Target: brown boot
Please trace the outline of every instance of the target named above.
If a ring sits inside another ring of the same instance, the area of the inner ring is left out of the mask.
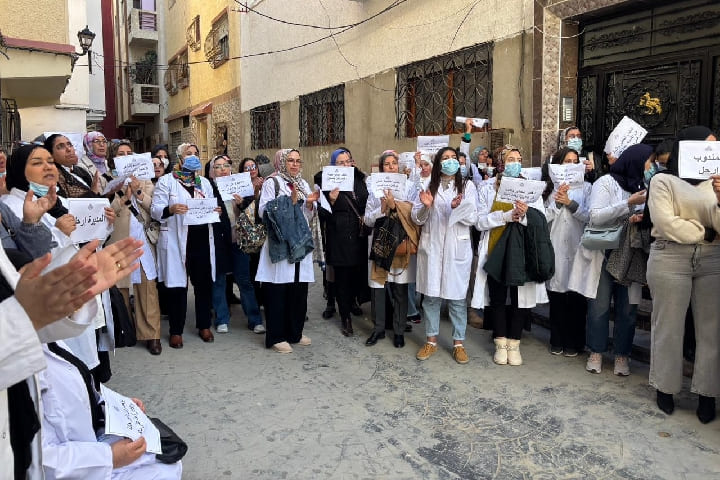
[[[476,309],[469,307],[467,313],[467,324],[473,328],[482,329],[483,327],[484,319],[478,314]]]
[[[347,318],[342,320],[342,325],[341,332],[344,336],[349,337],[353,336],[354,333],[352,325],[352,322],[350,318]]]

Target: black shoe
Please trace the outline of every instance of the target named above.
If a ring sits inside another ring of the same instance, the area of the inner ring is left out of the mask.
[[[328,319],[332,317],[335,313],[335,308],[333,307],[328,306],[322,313],[322,317],[325,319]]]
[[[379,339],[381,339],[385,338],[385,333],[383,332],[379,333],[377,332],[373,332],[368,338],[365,343],[366,346],[371,346],[376,344]]]
[[[353,336],[354,333],[350,317],[349,319],[345,319],[341,320],[341,332],[344,336],[349,337]]]
[[[350,310],[353,316],[361,316],[363,315],[363,311],[362,310],[358,304],[353,304],[355,305],[352,305]]]
[[[405,346],[404,337],[404,335],[396,335],[398,334],[394,335],[394,346],[397,348],[401,348]]]
[[[412,325],[406,323],[404,331],[407,332],[412,332]]]
[[[668,415],[671,415],[674,411],[675,406],[674,403],[673,395],[662,392],[657,389],[657,397],[656,401],[658,408]]]
[[[706,396],[700,395],[698,405],[696,412],[697,416],[701,423],[706,424],[712,421],[716,418],[716,409],[715,398]]]
[[[421,316],[418,314],[410,316],[407,317],[407,321],[412,323],[417,324],[421,323]]]

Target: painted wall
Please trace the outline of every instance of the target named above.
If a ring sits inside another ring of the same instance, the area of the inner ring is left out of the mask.
[[[4,36],[37,40],[53,43],[68,44],[72,43],[73,37],[68,38],[68,0],[0,0],[0,30]]]
[[[105,79],[104,72],[105,68],[113,68],[114,61],[111,58],[106,60],[104,56],[103,22],[101,6],[101,2],[97,0],[86,1],[87,23],[89,29],[96,34],[92,47],[92,51],[100,55],[93,54],[93,73],[89,75],[88,96],[89,109],[88,116],[88,123],[102,122],[105,117],[106,108],[105,95]]]

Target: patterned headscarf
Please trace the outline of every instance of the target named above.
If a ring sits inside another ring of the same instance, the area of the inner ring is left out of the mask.
[[[298,198],[304,200],[306,199],[309,193],[304,189],[302,175],[302,167],[297,174],[298,175],[292,176],[287,169],[287,160],[289,153],[294,151],[300,153],[294,149],[285,149],[280,151],[282,153],[279,164],[278,171],[278,175],[292,185],[298,193]]]
[[[101,132],[93,131],[88,133],[83,137],[83,142],[86,153],[88,157],[92,162],[100,173],[101,174],[105,174],[107,170],[106,158],[94,154],[93,145],[93,141],[99,138],[105,139],[105,136]]]
[[[283,164],[283,156],[286,156],[292,149],[279,149],[275,154],[273,165],[275,170],[272,175],[278,175],[281,168],[281,164]]]

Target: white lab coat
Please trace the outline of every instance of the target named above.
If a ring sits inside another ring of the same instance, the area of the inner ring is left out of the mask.
[[[630,193],[622,189],[612,176],[608,174],[601,177],[593,185],[589,203],[589,223],[594,226],[610,226],[616,224],[621,217],[631,214],[630,208],[627,203]],[[605,251],[589,250],[580,245],[573,260],[568,282],[569,290],[575,291],[590,299],[595,299],[604,262]],[[642,286],[634,283],[628,288],[629,304],[638,304],[642,296]]]
[[[455,209],[451,209],[451,202],[458,194],[452,179],[446,190],[440,185],[430,208],[425,208],[418,197],[415,201],[412,211],[412,220],[423,226],[418,247],[416,281],[416,291],[429,296],[452,300],[465,299],[469,283],[473,254],[471,246],[471,235],[470,228],[477,221],[477,193],[473,182],[465,182],[463,200]]]
[[[13,478],[13,456],[10,444],[8,409],[6,389],[26,378],[34,401],[37,397],[37,386],[34,375],[46,367],[40,343],[77,336],[87,329],[92,323],[97,311],[97,304],[93,301],[87,303],[72,316],[57,321],[36,332],[23,308],[13,296],[0,303],[0,478]],[[0,273],[14,290],[20,277],[3,249],[0,245]],[[40,456],[39,437],[36,436],[33,452],[34,461]],[[36,409],[39,409],[39,402],[35,401]]]
[[[416,271],[417,259],[416,255],[411,255],[408,266],[404,268],[391,268],[387,278],[389,282],[401,284],[414,283],[416,276]],[[381,200],[375,196],[370,188],[363,221],[369,227],[374,227],[376,220],[385,216],[381,211]],[[409,180],[406,183],[406,190],[404,198],[396,198],[396,200],[414,203],[418,195],[417,186]],[[373,281],[372,280],[372,261],[368,260],[368,270],[369,274],[368,283],[370,288],[382,288],[385,286]],[[369,256],[373,238],[371,234],[368,243],[368,258]]]
[[[260,254],[258,268],[255,280],[259,282],[267,282],[277,284],[294,283],[295,265],[283,260],[277,263],[272,263],[269,253],[268,240],[263,244]],[[267,203],[275,199],[275,180],[269,178],[263,183],[259,201],[258,210],[260,217],[263,217]],[[313,256],[310,252],[300,263],[299,282],[307,283],[314,282]],[[277,180],[279,185],[278,196],[283,195],[290,196],[292,192],[284,179],[278,176]],[[316,201],[309,209],[304,201],[302,210],[308,225],[316,211]],[[306,192],[311,193],[308,183],[302,179],[303,188]]]
[[[102,310],[96,309],[97,315],[93,323],[93,328],[88,329],[84,328],[71,338],[66,336],[59,337],[66,340],[73,354],[81,359],[91,369],[99,365],[98,354],[98,347],[94,329],[105,325],[105,316]],[[56,219],[47,213],[42,216],[41,222],[51,231],[53,240],[57,245],[51,251],[53,258],[52,265],[61,265],[67,263],[79,251],[71,239],[55,226]],[[18,217],[22,218],[23,206],[26,193],[14,187],[10,193],[3,196],[2,200]],[[104,295],[108,296],[107,306],[109,307],[109,296],[107,291],[95,298],[100,307],[100,296]],[[63,203],[63,197],[57,198]]]
[[[156,246],[157,268],[157,280],[164,283],[168,288],[187,287],[186,255],[188,226],[184,222],[184,215],[180,214],[171,215],[167,218],[162,218],[164,208],[176,204],[184,204],[188,200],[192,198],[185,188],[170,173],[160,177],[155,186],[151,207],[151,217],[161,223],[158,241]],[[214,282],[216,273],[214,236],[212,225],[208,225],[209,259],[211,266],[212,279]],[[215,198],[210,182],[205,177],[200,177],[202,193],[207,198]]]
[[[72,364],[52,353],[44,344],[43,349],[48,369],[39,374],[39,383],[43,408],[42,421],[42,437],[43,469],[46,480],[61,479],[95,480],[116,479],[143,479],[169,480],[181,478],[182,467],[180,462],[170,465],[159,463],[153,453],[146,453],[130,465],[117,469],[113,469],[111,444],[120,438],[115,436],[112,440],[99,441],[93,428],[89,400],[86,386],[78,370]],[[66,347],[62,342],[57,342],[60,347]]]
[[[481,234],[478,250],[478,266],[475,279],[471,307],[481,309],[490,304],[489,293],[487,286],[487,274],[483,268],[488,258],[488,252],[490,232],[493,228],[502,226],[512,221],[511,211],[506,212],[498,211],[490,212],[496,195],[495,184],[497,180],[492,178],[492,182],[488,181],[482,183],[478,195],[478,215],[475,227]],[[534,308],[537,304],[548,303],[548,298],[544,283],[528,282],[518,287],[518,308]],[[527,205],[545,213],[542,196],[537,201]],[[523,217],[521,224],[527,225],[527,219]]]
[[[572,266],[585,226],[589,220],[589,202],[592,186],[589,182],[584,182],[582,186],[573,187],[567,192],[570,200],[577,202],[578,206],[577,210],[573,213],[566,207],[559,207],[555,201],[554,197],[556,190],[549,196],[546,202],[546,212],[550,228],[550,236],[555,255],[555,274],[547,283],[547,289],[554,292],[567,292],[570,273]]]

